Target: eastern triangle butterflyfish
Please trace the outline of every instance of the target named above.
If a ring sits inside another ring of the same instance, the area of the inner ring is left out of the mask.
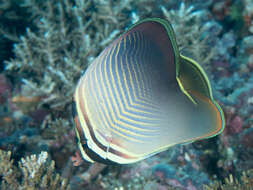
[[[213,97],[209,79],[200,65],[193,60],[179,53],[174,32],[169,22],[158,18],[150,18],[141,21],[134,25],[102,51],[93,61],[80,79],[76,88],[73,99],[74,120],[76,125],[75,129],[79,148],[83,159],[92,162],[127,164],[139,161],[165,150],[174,145],[188,143],[218,135],[223,131],[225,124],[223,111]]]

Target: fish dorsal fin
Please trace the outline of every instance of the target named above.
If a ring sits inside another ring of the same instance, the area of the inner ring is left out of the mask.
[[[224,114],[221,108],[218,103],[214,100],[210,83],[208,78],[205,72],[201,66],[195,61],[190,58],[180,55],[180,66],[179,73],[177,77],[177,81],[178,81],[181,91],[197,106],[201,106],[205,105],[206,109],[213,117],[214,122],[213,127],[217,127],[212,130],[213,132],[208,134],[204,136],[200,136],[199,139],[208,138],[212,137],[219,134],[223,131],[225,125],[225,121]]]
[[[170,23],[166,20],[158,18],[148,18],[138,22],[128,29],[125,34],[121,35],[123,37],[131,33],[139,32],[146,36],[150,40],[158,47],[163,54],[164,55],[168,55],[166,56],[167,60],[165,62],[167,63],[168,75],[172,81],[176,79],[176,75],[178,75],[179,65],[180,64],[179,59],[180,59],[179,54],[178,45],[177,47],[176,38],[173,29]]]
[[[177,80],[181,89],[186,96],[195,104],[197,104],[197,100],[193,98],[193,96],[190,91],[195,91],[206,97],[211,99],[213,102],[213,98],[210,83],[207,76],[205,72],[199,64],[195,61],[190,58],[180,55],[180,65],[179,72],[177,78]]]

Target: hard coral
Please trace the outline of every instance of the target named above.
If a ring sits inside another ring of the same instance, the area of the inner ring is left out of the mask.
[[[77,0],[73,1],[68,0],[60,1],[47,1],[39,2],[32,0],[26,0],[24,6],[29,7],[36,20],[36,26],[39,30],[35,32],[28,29],[26,35],[21,38],[21,42],[15,45],[14,53],[15,51],[16,58],[6,63],[6,70],[18,72],[23,79],[23,84],[22,91],[23,95],[36,96],[41,96],[45,97],[40,104],[50,103],[50,107],[54,109],[58,109],[63,107],[67,104],[71,102],[72,95],[77,81],[89,63],[119,32],[122,28],[118,24],[122,21],[121,11],[128,8],[129,1],[123,4],[112,1],[87,1],[85,2]]]
[[[38,30],[34,32],[27,28],[26,35],[20,38],[21,42],[16,44],[14,50],[16,58],[6,62],[6,69],[10,72],[18,72],[23,82],[21,95],[26,96],[34,96],[45,97],[40,101],[39,105],[48,104],[53,109],[60,109],[69,104],[77,81],[93,58],[122,31],[131,17],[134,19],[138,18],[137,13],[130,13],[132,0],[118,1],[106,1],[100,0],[84,2],[80,0],[48,1],[39,2],[34,0],[25,0],[24,7],[28,7],[36,21],[35,23]],[[214,50],[211,39],[216,39],[215,36],[219,33],[216,29],[220,26],[214,21],[205,23],[202,19],[209,13],[205,11],[195,11],[193,6],[187,8],[182,2],[180,9],[168,11],[163,5],[160,12],[173,24],[181,49],[188,49],[190,55],[202,64],[208,64],[211,58],[214,54]],[[143,15],[151,14],[151,10],[141,10]],[[215,28],[216,33],[210,31]],[[142,3],[149,2],[144,0]],[[133,16],[127,16],[128,14]]]
[[[253,33],[253,19],[252,21],[253,15],[253,2],[250,0],[243,0],[244,8],[243,16],[247,27],[248,27],[250,32]]]
[[[14,160],[11,159],[11,152],[6,152],[0,149],[0,175],[1,179],[0,184],[0,188],[3,190],[12,189],[19,190],[28,189],[26,190],[32,189],[45,190],[43,189],[54,190],[60,189],[63,190],[69,190],[70,188],[66,180],[59,175],[55,173],[55,165],[54,161],[50,161],[48,157],[48,152],[42,152],[37,156],[32,154],[30,157],[22,158],[19,163],[19,167],[14,166]]]
[[[206,20],[209,16],[209,12],[202,10],[196,10],[194,6],[187,6],[182,2],[178,10],[172,10],[168,11],[164,6],[160,7],[166,19],[168,19],[172,24],[174,30],[177,37],[177,41],[182,52],[188,56],[194,59],[207,68],[210,63],[211,59],[215,57],[217,54],[216,48],[214,48],[214,44],[218,43],[217,37],[221,30],[221,26],[213,20]]]
[[[242,173],[240,179],[234,178],[231,174],[228,176],[230,177],[225,179],[225,183],[217,182],[217,181],[211,185],[210,186],[206,186],[205,190],[252,190],[253,184],[253,170],[249,170]]]
[[[179,9],[170,10],[169,3],[162,6],[157,6],[155,11],[153,5],[159,5],[157,1],[142,0],[138,1],[130,0],[123,0],[119,1],[109,0],[108,1],[102,0],[87,1],[77,0],[61,0],[63,1],[51,0],[40,1],[32,0],[24,0],[23,7],[26,7],[30,12],[37,29],[27,29],[26,33],[14,47],[16,57],[10,61],[6,62],[6,66],[7,72],[11,74],[18,73],[19,78],[22,78],[22,88],[19,96],[15,96],[16,99],[35,100],[37,108],[31,108],[30,113],[35,110],[38,116],[45,121],[35,122],[38,126],[42,122],[41,127],[36,126],[36,131],[39,131],[40,136],[36,142],[30,139],[25,144],[34,144],[32,150],[36,147],[41,148],[41,144],[45,143],[53,153],[52,156],[57,162],[58,167],[62,169],[67,161],[61,158],[65,155],[70,155],[73,150],[74,143],[71,143],[72,133],[71,128],[73,127],[70,121],[71,113],[70,104],[75,86],[80,76],[98,53],[106,46],[128,26],[143,17],[154,16],[153,12],[168,19],[174,27],[181,50],[192,57],[202,64],[209,65],[212,55],[216,55],[214,45],[216,44],[217,36],[221,30],[221,26],[213,20],[208,23],[209,13],[207,10],[198,10],[191,6],[188,7],[182,3]],[[99,170],[97,183],[99,187],[106,189],[114,187],[119,189],[124,187],[126,189],[151,189],[155,187],[162,189],[168,188],[168,184],[164,185],[155,180],[150,179],[150,175],[146,177],[138,176],[140,170],[145,170],[141,167],[134,170],[136,175],[129,183],[123,182],[117,178],[117,174],[110,176],[106,179],[99,178]],[[47,110],[45,115],[38,111],[42,108]],[[183,159],[182,162],[191,163]],[[170,157],[167,154],[166,161]],[[150,165],[143,168],[151,168]],[[30,157],[29,161],[35,159]],[[187,164],[184,169],[187,171]],[[189,187],[194,186],[189,183]],[[35,116],[31,116],[34,120]]]

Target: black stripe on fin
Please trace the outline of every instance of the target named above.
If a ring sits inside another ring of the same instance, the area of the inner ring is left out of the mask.
[[[82,144],[82,147],[87,156],[92,160],[96,162],[98,162],[109,165],[118,165],[118,163],[112,161],[107,159],[105,159],[101,157],[96,153],[88,147],[87,143],[86,142]]]

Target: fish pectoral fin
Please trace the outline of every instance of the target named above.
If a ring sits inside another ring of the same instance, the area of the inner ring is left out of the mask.
[[[197,105],[197,103],[194,99],[190,94],[191,93],[188,93],[186,89],[184,87],[182,83],[178,77],[176,77],[178,84],[181,90],[190,100],[194,105]]]

